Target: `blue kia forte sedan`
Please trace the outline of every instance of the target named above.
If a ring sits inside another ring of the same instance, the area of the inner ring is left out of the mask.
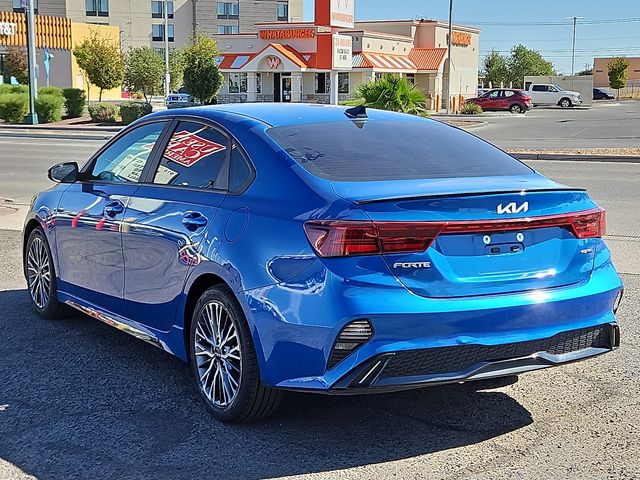
[[[284,390],[337,394],[379,393],[439,384],[500,378],[597,356],[615,349],[620,343],[615,313],[622,296],[622,285],[604,241],[605,213],[583,190],[556,184],[499,149],[466,132],[430,119],[356,107],[245,104],[172,110],[146,116],[118,134],[82,166],[67,162],[51,167],[48,177],[59,184],[33,198],[24,228],[24,270],[33,306],[41,316],[52,320],[76,309],[159,347],[189,363],[200,396],[217,419],[229,422],[252,421],[274,412]]]

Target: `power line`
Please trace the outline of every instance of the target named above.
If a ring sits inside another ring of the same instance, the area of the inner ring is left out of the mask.
[[[458,21],[455,23],[483,26],[501,26],[512,27],[535,26],[571,26],[572,23],[565,21],[529,22],[513,22],[485,21],[487,22],[469,20],[471,21]],[[636,18],[611,19],[591,20],[585,20],[579,21],[580,25],[596,25],[607,24],[630,23],[640,22],[640,18],[636,17]]]

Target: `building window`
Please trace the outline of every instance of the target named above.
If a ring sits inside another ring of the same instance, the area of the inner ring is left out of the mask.
[[[229,76],[228,87],[229,93],[247,93],[247,73],[230,73]]]
[[[217,33],[220,34],[238,34],[239,32],[239,26],[237,25],[218,25],[217,29]]]
[[[239,3],[223,2],[217,2],[217,19],[239,19]]]
[[[280,21],[288,21],[289,17],[288,10],[288,3],[278,3],[277,6],[277,20]]]
[[[13,11],[18,13],[22,13],[26,10],[22,7],[22,0],[12,0],[12,5]],[[34,0],[34,13],[37,14],[38,12],[38,0]]]
[[[330,73],[315,73],[315,94],[326,94],[330,93],[330,85],[331,81],[330,77]]]
[[[256,76],[256,92],[257,94],[261,94],[262,92],[262,77],[261,73],[257,73]]]
[[[350,88],[350,74],[347,72],[342,72],[338,73],[338,93],[341,94],[349,94]]]
[[[152,41],[164,41],[164,24],[152,24]],[[174,42],[174,24],[168,24],[168,42]]]
[[[407,74],[405,76],[407,80],[410,84],[415,85],[415,74],[411,73]]]
[[[109,5],[108,0],[86,0],[85,4],[86,6],[86,16],[109,16]]]
[[[165,0],[154,0],[151,2],[152,10],[152,18],[164,18],[164,8]],[[167,1],[167,14],[168,18],[174,18],[174,1]]]

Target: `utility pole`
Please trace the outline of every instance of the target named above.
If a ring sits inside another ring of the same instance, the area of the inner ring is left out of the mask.
[[[584,17],[572,16],[574,17],[566,17],[567,20],[573,20],[573,32],[572,53],[572,66],[571,75],[573,76],[575,72],[575,55],[576,33],[576,29],[577,21],[580,20],[584,19]]]
[[[35,110],[35,104],[37,93],[37,89],[35,39],[34,0],[27,0],[25,8],[26,8],[27,31],[27,38],[29,81],[29,112],[25,119],[25,123],[34,125],[38,124],[38,116]]]
[[[163,4],[164,20],[164,43],[165,47],[164,52],[165,69],[164,88],[165,100],[170,92],[170,81],[169,58],[169,42],[168,29],[169,25],[168,20],[168,0],[164,0]]]
[[[452,43],[452,22],[453,0],[450,0],[449,11],[448,36],[448,47],[447,70],[447,89],[446,108],[446,112],[448,116],[450,113],[450,104],[451,94],[450,90],[451,82],[451,65]]]

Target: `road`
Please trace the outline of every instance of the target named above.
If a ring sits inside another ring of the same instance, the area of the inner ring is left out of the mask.
[[[206,415],[189,380],[188,368],[164,352],[82,315],[57,322],[39,320],[30,309],[20,268],[19,233],[0,230],[0,333],[0,479],[44,478],[237,479],[293,477],[316,478],[376,478],[509,479],[513,478],[562,479],[640,478],[640,303],[640,234],[638,228],[640,164],[621,163],[531,162],[534,167],[560,182],[588,188],[596,200],[608,209],[609,242],[626,285],[626,296],[619,312],[624,345],[614,353],[590,361],[523,375],[517,384],[492,391],[476,391],[460,385],[369,397],[329,397],[291,394],[275,417],[252,426],[225,426]],[[19,184],[31,172],[43,171],[51,158],[80,159],[97,147],[97,143],[31,140],[0,151],[0,195],[23,199],[49,183],[43,176]],[[8,174],[7,164],[17,168]]]
[[[590,109],[535,108],[524,115],[505,115],[485,117],[481,119],[488,122],[487,126],[474,130],[475,134],[503,148],[539,148],[543,149],[562,148],[636,147],[640,146],[640,101],[624,101],[619,103],[597,103]]]

